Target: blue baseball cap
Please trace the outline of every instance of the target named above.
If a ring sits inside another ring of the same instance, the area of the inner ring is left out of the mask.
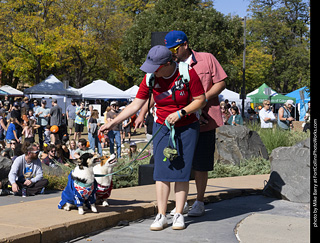
[[[143,64],[140,68],[143,71],[147,73],[154,73],[160,66],[161,65],[165,64],[170,61],[171,61],[172,57],[172,54],[170,50],[166,47],[162,45],[156,45],[149,50],[146,61]]]
[[[172,30],[174,31],[169,32],[165,37],[165,44],[168,49],[172,48],[180,44],[182,44],[186,41],[188,41],[186,34],[182,31]]]

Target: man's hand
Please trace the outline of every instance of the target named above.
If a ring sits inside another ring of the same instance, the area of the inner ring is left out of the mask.
[[[12,185],[12,191],[14,192],[18,192],[19,190],[19,186],[15,183],[13,184]]]
[[[101,126],[99,130],[98,129],[98,133],[102,132],[106,130],[109,131],[107,130],[111,130],[111,129],[114,125],[113,126],[112,122],[109,122]]]
[[[32,184],[32,181],[30,180],[26,180],[24,183],[24,185],[28,186]]]

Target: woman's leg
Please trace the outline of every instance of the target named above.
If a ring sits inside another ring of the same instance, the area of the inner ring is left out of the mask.
[[[175,187],[176,205],[176,213],[184,214],[183,213],[183,209],[185,204],[186,198],[188,194],[189,186],[189,181],[185,181],[187,182],[175,182]]]
[[[162,181],[156,181],[156,193],[157,197],[158,213],[165,215],[166,215],[167,205],[167,203],[170,191],[170,182]]]

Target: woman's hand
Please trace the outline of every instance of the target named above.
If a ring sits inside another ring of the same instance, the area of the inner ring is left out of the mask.
[[[178,113],[176,113],[179,112],[181,118],[181,116],[182,116],[180,112],[181,111],[178,111],[170,114],[166,119],[169,123],[169,124],[173,125],[179,120],[180,120]]]
[[[106,130],[109,131],[107,130],[111,130],[114,125],[113,126],[113,122],[109,122],[107,123],[102,125],[98,131],[98,135],[101,131],[102,132]]]

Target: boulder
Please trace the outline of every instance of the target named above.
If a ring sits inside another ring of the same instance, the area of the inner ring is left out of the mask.
[[[8,175],[10,171],[12,163],[12,160],[9,159],[0,155],[0,181],[3,186],[7,184],[8,180]]]
[[[271,172],[270,177],[263,191],[263,195],[267,196],[285,199],[293,202],[310,203],[310,138],[291,147],[280,147],[273,150],[270,156]]]
[[[228,164],[239,165],[242,159],[249,159],[253,157],[262,157],[268,160],[268,154],[267,150],[262,141],[259,135],[254,131],[249,130],[246,126],[237,126],[225,125],[216,129],[216,144],[215,159],[217,159],[222,163]]]

